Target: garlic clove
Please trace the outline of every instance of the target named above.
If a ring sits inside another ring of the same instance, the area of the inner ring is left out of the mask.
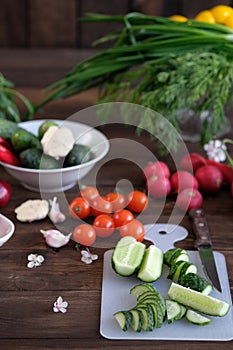
[[[57,223],[61,223],[65,221],[66,220],[66,216],[60,211],[60,207],[58,202],[57,201],[57,197],[55,197],[51,200],[49,200],[49,201],[51,208],[48,215],[51,221],[55,224]]]
[[[59,248],[67,244],[69,241],[71,237],[72,233],[67,234],[69,235],[64,235],[63,233],[59,231],[54,229],[49,229],[51,230],[40,230],[40,231],[43,235],[48,246],[55,248]]]

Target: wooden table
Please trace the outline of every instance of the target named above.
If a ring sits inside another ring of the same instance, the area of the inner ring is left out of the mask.
[[[101,290],[104,248],[92,248],[92,252],[99,254],[99,259],[89,266],[80,261],[80,251],[75,250],[75,245],[73,241],[58,251],[54,251],[46,245],[39,230],[53,227],[49,219],[31,223],[20,223],[15,219],[14,208],[27,199],[40,198],[40,193],[28,191],[22,187],[1,168],[0,177],[9,181],[12,186],[12,197],[7,206],[1,209],[1,213],[10,218],[15,224],[15,232],[13,236],[0,250],[0,298],[1,302],[0,323],[0,349],[8,350],[21,349],[116,349],[164,349],[168,350],[176,348],[188,350],[195,349],[205,350],[210,349],[232,349],[232,342],[159,341],[114,341],[103,338],[99,331],[100,322]],[[232,294],[233,292],[233,277],[232,273],[233,257],[232,249],[233,245],[233,224],[232,220],[233,206],[233,201],[228,187],[224,187],[219,194],[212,196],[207,194],[204,198],[204,207],[212,237],[214,249],[225,254],[229,277]],[[113,190],[116,182],[122,178],[126,177],[133,183],[134,187],[140,189],[144,188],[144,184],[141,171],[137,166],[122,159],[106,163],[101,170],[97,183],[99,190],[103,194]],[[93,102],[93,95],[84,95],[80,98],[51,104],[40,117],[50,118],[54,117],[65,118],[77,110],[77,104],[81,108]],[[122,127],[115,128],[107,127],[102,129],[109,138],[116,137],[126,137],[143,143],[156,154],[157,150],[154,142],[149,139],[147,135],[136,137],[133,130]],[[189,220],[186,214],[180,223],[189,231],[188,237],[177,245],[189,249],[194,249],[194,237]],[[31,253],[40,253],[46,258],[42,266],[31,269],[27,268],[27,256]],[[54,301],[61,295],[69,304],[67,314],[57,314],[52,311]],[[158,221],[167,222],[175,202],[175,196],[170,196]],[[149,207],[143,219],[148,222],[154,222],[154,210],[157,204],[156,200],[152,199]],[[77,195],[77,188],[75,187],[65,193],[68,202]],[[27,90],[21,90],[29,96],[37,97],[37,91]],[[199,150],[198,145],[187,145],[193,150]],[[62,205],[62,209],[67,213],[67,206]],[[143,159],[144,164],[150,159]]]

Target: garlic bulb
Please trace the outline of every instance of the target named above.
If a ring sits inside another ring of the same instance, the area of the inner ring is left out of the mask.
[[[50,211],[48,215],[50,219],[54,224],[64,222],[66,220],[66,216],[60,211],[59,203],[57,201],[57,197],[54,197],[53,200],[49,200],[50,205],[51,207]]]
[[[49,229],[51,230],[40,230],[40,231],[43,235],[48,246],[55,248],[59,248],[67,244],[69,241],[72,234],[72,233],[67,234],[69,235],[64,235],[63,233],[59,231],[54,229]]]

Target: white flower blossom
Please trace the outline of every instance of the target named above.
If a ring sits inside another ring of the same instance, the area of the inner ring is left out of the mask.
[[[226,160],[226,156],[225,152],[227,149],[225,144],[224,144],[219,140],[210,140],[207,145],[206,143],[204,146],[204,150],[206,151],[208,158],[213,160],[217,162],[222,162]]]
[[[98,259],[98,255],[96,254],[91,254],[88,248],[86,249],[88,250],[82,250],[81,252],[82,258],[81,256],[81,261],[87,264],[91,264],[93,261]]]
[[[29,254],[27,258],[28,258],[28,260],[27,267],[30,268],[36,267],[41,265],[44,261],[44,257],[42,255],[34,254]]]
[[[53,311],[56,313],[60,312],[65,313],[66,313],[68,305],[68,302],[64,301],[63,300],[63,299],[60,295],[54,303],[53,306]]]

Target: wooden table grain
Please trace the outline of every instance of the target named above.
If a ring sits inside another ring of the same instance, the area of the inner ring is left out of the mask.
[[[1,213],[5,215],[15,223],[15,232],[12,238],[0,248],[0,349],[8,350],[29,349],[37,350],[54,349],[62,350],[67,349],[142,349],[151,350],[161,349],[172,350],[176,348],[183,350],[208,350],[211,346],[212,350],[232,349],[232,342],[180,341],[139,341],[133,340],[119,341],[109,340],[102,337],[99,332],[100,324],[101,293],[103,260],[103,255],[107,248],[93,247],[91,252],[98,253],[99,259],[92,264],[86,265],[80,261],[80,251],[75,248],[75,243],[71,240],[68,245],[59,250],[55,251],[47,246],[41,234],[40,229],[52,228],[52,224],[49,219],[30,223],[21,223],[16,220],[14,209],[21,203],[27,199],[41,198],[40,193],[30,191],[25,189],[15,180],[10,177],[1,166],[0,171],[0,178],[9,181],[12,187],[12,197],[8,205],[1,209]],[[232,273],[233,257],[233,201],[228,187],[224,187],[217,195],[205,195],[203,205],[211,232],[214,250],[224,253],[228,270],[231,292],[233,296],[233,277]],[[123,159],[119,159],[104,164],[98,176],[97,186],[101,193],[105,194],[114,189],[116,183],[122,178],[128,178],[137,189],[144,189],[144,184],[141,169],[133,164]],[[54,103],[47,107],[42,114],[35,117],[40,118],[50,118],[54,117],[64,119],[74,112],[78,105],[81,109],[84,104],[88,105],[92,99],[89,95],[84,95],[84,99],[72,100]],[[126,137],[144,143],[154,154],[158,151],[153,141],[145,134],[140,137],[136,136],[133,129],[125,129],[122,125],[114,129],[108,126],[100,128],[109,138]],[[187,249],[194,249],[194,237],[188,217],[186,214],[180,223],[189,231],[188,237],[177,245]],[[27,268],[27,256],[31,253],[43,254],[45,261],[42,266],[31,269]],[[53,302],[60,296],[69,303],[67,314],[53,313]],[[167,223],[175,202],[175,196],[170,196],[165,205],[159,220]],[[157,205],[156,200],[152,199],[143,220],[149,222],[154,220],[154,210]],[[75,187],[65,192],[67,203],[78,194],[78,189]],[[200,151],[199,146],[189,144],[190,150]],[[37,96],[35,91],[23,90],[28,95]],[[63,204],[62,208],[67,215],[67,206]],[[149,159],[141,159],[145,164]]]

